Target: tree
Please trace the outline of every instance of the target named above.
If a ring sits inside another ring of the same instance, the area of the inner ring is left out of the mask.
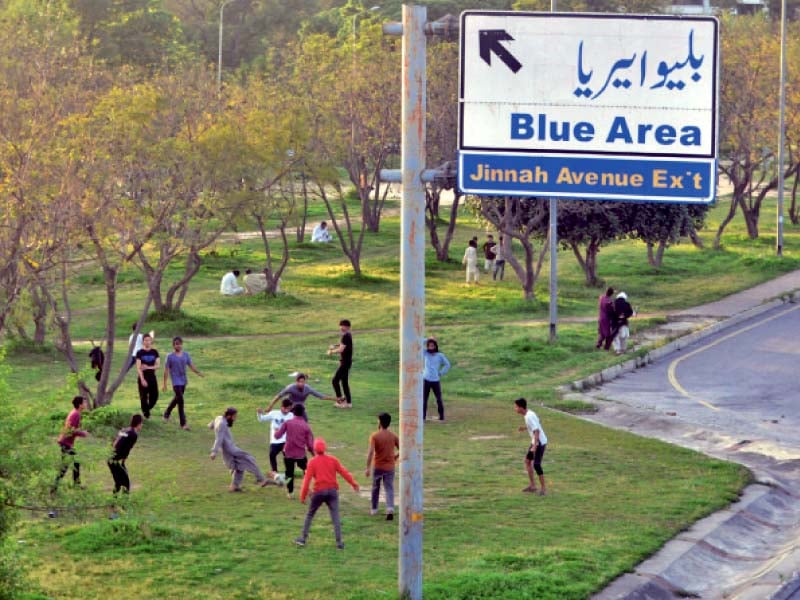
[[[617,202],[568,200],[559,202],[558,221],[559,243],[566,249],[571,249],[584,273],[586,286],[596,286],[600,284],[597,268],[597,257],[602,246],[627,232],[626,214],[626,204]]]
[[[73,32],[71,19],[56,2],[39,8],[27,4],[9,3],[0,14],[0,109],[0,196],[5,208],[0,214],[0,333],[6,329],[6,320],[20,297],[26,294],[29,306],[33,307],[36,320],[34,339],[41,340],[44,317],[37,284],[55,265],[56,258],[67,241],[69,231],[64,222],[64,213],[58,209],[63,158],[56,148],[64,117],[82,108],[98,74],[98,70],[81,55],[79,44]],[[24,319],[19,319],[17,331],[24,333]]]
[[[696,238],[696,231],[702,227],[707,208],[705,205],[695,205],[652,203],[636,204],[632,203],[619,208],[626,213],[625,226],[632,238],[639,239],[646,243],[648,263],[657,270],[662,264],[664,252],[668,246],[678,243],[681,237],[688,236]]]
[[[333,228],[343,252],[350,262],[356,277],[361,275],[360,259],[366,228],[363,224],[356,230],[356,221],[352,218],[341,183],[338,168],[341,163],[343,143],[337,101],[331,97],[331,91],[337,84],[337,73],[330,61],[336,62],[337,50],[336,39],[323,35],[312,35],[304,38],[299,45],[292,86],[298,100],[296,109],[302,113],[307,124],[308,140],[301,154],[307,169],[310,191],[324,202]]]
[[[186,59],[189,55],[178,18],[161,8],[161,0],[68,0],[78,19],[80,33],[95,56],[113,66],[132,65],[149,69],[155,69],[165,64],[173,65]]]
[[[452,167],[452,177],[444,177],[426,185],[426,221],[432,246],[436,252],[437,260],[448,261],[450,244],[454,235],[460,198],[460,194],[455,184],[457,152],[458,111],[454,109],[458,101],[457,79],[458,63],[458,45],[451,42],[438,42],[429,45],[428,59],[427,135],[426,154],[431,165],[437,167],[446,164]],[[440,211],[441,195],[444,190],[453,190],[453,201],[446,219]],[[444,240],[439,238],[439,228],[440,222],[445,228]]]
[[[719,168],[729,179],[733,187],[729,210],[718,228],[713,245],[719,249],[723,231],[736,214],[737,208],[741,209],[750,239],[757,239],[760,209],[766,194],[777,186],[778,176],[774,168],[777,114],[777,94],[773,93],[778,83],[778,40],[771,29],[769,22],[760,17],[738,17],[722,19],[720,106],[720,155]]]
[[[266,280],[266,294],[276,295],[280,280],[289,260],[289,247],[286,230],[297,211],[295,172],[303,164],[307,143],[305,115],[295,109],[295,99],[283,74],[275,74],[268,79],[254,78],[239,92],[239,120],[237,142],[240,147],[238,166],[243,184],[243,193],[247,198],[247,214],[256,222],[265,250],[266,261],[263,270]],[[273,245],[267,232],[268,222],[277,227],[281,244],[280,260],[274,260]],[[305,179],[303,179],[303,196],[306,203]]]
[[[522,287],[524,300],[529,301],[534,300],[534,287],[543,263],[543,258],[547,251],[547,244],[543,243],[540,252],[535,251],[532,239],[545,237],[549,217],[548,204],[546,200],[535,198],[503,197],[475,197],[469,199],[467,204],[475,213],[488,222],[504,237],[504,253],[507,262],[513,269]],[[523,263],[519,261],[510,250],[512,239],[516,239],[522,246],[524,253]]]

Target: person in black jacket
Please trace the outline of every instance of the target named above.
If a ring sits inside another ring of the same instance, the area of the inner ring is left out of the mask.
[[[613,344],[615,352],[618,355],[625,353],[627,348],[627,340],[630,335],[628,320],[635,313],[627,299],[626,293],[622,291],[618,293],[614,303],[614,312],[616,316],[617,324],[616,334],[614,335]]]
[[[130,426],[119,431],[112,445],[113,451],[112,455],[107,462],[114,480],[114,494],[117,494],[122,488],[125,493],[129,493],[130,487],[130,481],[126,465],[126,461],[130,453],[138,438],[138,434],[142,428],[143,418],[141,414],[135,414],[131,417]]]

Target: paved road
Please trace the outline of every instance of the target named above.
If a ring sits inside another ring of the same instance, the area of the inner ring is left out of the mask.
[[[710,599],[780,600],[800,598],[800,446],[800,406],[797,375],[800,365],[800,304],[782,304],[724,329],[588,392],[600,409],[591,419],[610,426],[675,443],[749,466],[758,482],[748,487],[738,503],[701,521],[668,543],[661,551],[594,597],[599,600],[649,600],[686,597]]]
[[[682,420],[714,431],[743,446],[759,447],[759,451],[777,459],[800,458],[800,407],[798,387],[798,373],[800,369],[800,304],[791,304],[778,307],[742,323],[734,329],[720,332],[642,369],[637,370],[605,385],[594,394],[636,407],[672,414]]]

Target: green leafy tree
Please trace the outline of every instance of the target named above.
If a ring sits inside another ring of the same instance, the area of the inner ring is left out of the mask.
[[[748,235],[752,240],[758,237],[758,226],[761,206],[768,192],[776,188],[779,177],[773,166],[777,147],[777,88],[779,73],[779,40],[769,22],[760,17],[727,17],[722,20],[720,104],[720,169],[734,187],[728,211],[717,230],[713,247],[720,248],[722,233],[740,209],[747,228]]]

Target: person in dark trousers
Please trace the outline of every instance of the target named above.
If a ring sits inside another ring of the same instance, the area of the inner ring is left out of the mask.
[[[294,417],[292,412],[293,404],[291,398],[285,398],[282,402],[280,409],[269,410],[265,411],[260,408],[257,409],[257,421],[262,422],[268,421],[271,423],[270,436],[270,448],[269,457],[272,475],[278,472],[277,461],[277,457],[284,449],[286,440],[284,436],[279,438],[275,436],[276,433],[284,423]]]
[[[121,490],[127,494],[130,490],[130,481],[128,471],[126,465],[126,461],[133,447],[136,443],[143,424],[143,417],[139,414],[134,414],[131,418],[129,427],[119,431],[112,445],[112,455],[107,462],[114,481],[114,489],[113,493],[116,494]]]
[[[57,440],[59,446],[61,451],[61,468],[51,488],[51,494],[55,494],[61,480],[69,469],[71,463],[73,475],[73,482],[75,486],[80,486],[80,465],[76,458],[76,453],[74,449],[74,442],[77,437],[86,437],[88,432],[80,429],[82,412],[88,408],[86,401],[82,396],[75,396],[72,401],[73,410],[68,415],[65,420],[62,430]]]
[[[174,396],[163,415],[165,421],[169,420],[172,411],[177,405],[181,429],[189,430],[184,408],[184,395],[187,383],[187,367],[200,377],[204,376],[194,365],[188,352],[183,351],[183,339],[177,335],[173,340],[173,352],[168,354],[165,365],[162,390],[166,391],[168,377],[171,378]]]
[[[506,260],[505,261],[506,252],[504,245],[504,237],[500,235],[499,242],[494,246],[495,258],[495,263],[493,274],[493,280],[497,280],[499,275],[499,279],[502,281],[504,277],[504,271]]]
[[[599,297],[598,302],[598,338],[596,346],[599,350],[602,346],[605,350],[609,350],[612,343],[614,331],[616,326],[616,315],[614,311],[613,297],[614,291],[614,287],[609,287],[604,294]]]
[[[527,431],[532,439],[525,456],[525,465],[529,480],[529,485],[521,491],[531,493],[537,493],[534,476],[534,472],[537,474],[540,486],[538,492],[541,497],[547,494],[544,474],[541,464],[547,445],[547,437],[535,412],[527,408],[527,402],[525,398],[515,399],[515,411],[524,417],[525,424],[519,427],[519,431]]]
[[[157,350],[152,347],[152,337],[148,334],[144,334],[142,340],[143,344],[142,348],[137,352],[136,359],[138,378],[138,388],[142,413],[145,419],[149,419],[150,413],[157,403],[159,395],[159,388],[157,378],[157,373],[160,363],[159,354]]]
[[[344,319],[339,322],[340,330],[342,334],[340,344],[329,347],[328,354],[339,354],[339,366],[333,377],[332,382],[337,399],[336,407],[343,408],[352,408],[352,399],[349,384],[349,371],[352,365],[353,353],[353,341],[351,331],[351,324],[349,320]]]
[[[275,434],[278,439],[286,435],[286,440],[283,450],[284,454],[285,476],[288,499],[293,499],[295,465],[305,472],[308,464],[306,451],[313,453],[313,435],[310,427],[303,417],[304,409],[302,405],[298,404],[292,407],[293,418],[284,422]]]
[[[325,503],[328,507],[334,530],[337,549],[344,549],[342,538],[339,511],[337,474],[342,476],[352,487],[357,493],[361,488],[349,472],[344,468],[336,457],[325,454],[327,443],[321,438],[314,441],[313,448],[315,455],[311,460],[304,475],[300,496],[301,503],[305,502],[313,479],[314,485],[310,506],[306,515],[301,536],[295,539],[295,543],[299,546],[305,546],[310,530],[311,523],[318,509]]]
[[[495,250],[496,244],[492,235],[488,233],[486,242],[482,246],[482,250],[484,254],[484,269],[487,274],[494,271],[496,255]]]
[[[423,362],[424,366],[423,375],[423,421],[427,416],[427,409],[430,392],[433,391],[437,404],[439,421],[444,421],[444,407],[442,399],[441,386],[440,378],[448,372],[451,367],[450,363],[445,355],[439,351],[438,343],[433,337],[426,340],[426,349],[423,354]]]

